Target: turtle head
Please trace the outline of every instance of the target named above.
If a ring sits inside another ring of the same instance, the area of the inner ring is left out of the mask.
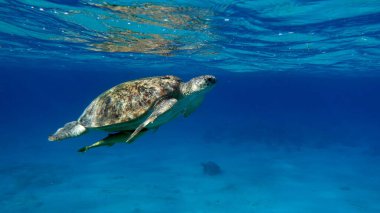
[[[184,94],[184,96],[201,93],[205,93],[209,91],[214,87],[216,83],[216,79],[215,76],[209,75],[202,75],[204,76],[199,76],[194,78],[187,82],[182,84],[180,89],[183,96]]]

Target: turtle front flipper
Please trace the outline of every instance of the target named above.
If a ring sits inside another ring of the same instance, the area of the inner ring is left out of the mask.
[[[156,104],[150,116],[141,124],[138,127],[126,141],[127,143],[131,143],[133,138],[142,130],[149,124],[154,122],[158,117],[162,115],[169,110],[177,103],[177,99],[173,98],[169,99],[162,100]]]

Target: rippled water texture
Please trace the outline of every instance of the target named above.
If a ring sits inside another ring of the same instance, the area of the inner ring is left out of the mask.
[[[63,1],[1,0],[0,5],[0,56],[11,63],[18,63],[20,58],[43,61],[54,56],[57,61],[68,61],[101,63],[113,62],[138,68],[144,67],[149,59],[151,68],[176,67],[180,63],[214,69],[220,69],[235,72],[274,71],[290,71],[344,73],[355,74],[364,72],[375,74],[379,66],[380,50],[380,1],[374,0],[361,1],[357,0],[306,1],[284,0],[234,1],[106,1]]]

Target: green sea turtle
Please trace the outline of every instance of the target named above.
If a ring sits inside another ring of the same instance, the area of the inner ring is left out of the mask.
[[[67,123],[48,138],[51,142],[81,135],[92,129],[102,130],[110,133],[107,137],[89,146],[83,147],[78,151],[83,152],[91,148],[106,145],[110,146],[115,143],[122,142],[130,143],[149,129],[156,129],[165,123],[173,119],[180,114],[184,114],[185,117],[189,116],[202,102],[206,93],[212,89],[216,82],[216,77],[209,75],[201,76],[194,78],[187,82],[182,82],[180,78],[168,75],[164,76],[146,78],[130,81],[120,84],[106,91],[93,100],[81,115],[78,120]]]

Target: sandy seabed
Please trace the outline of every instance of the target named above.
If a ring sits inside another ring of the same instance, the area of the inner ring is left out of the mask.
[[[380,212],[380,179],[379,156],[369,154],[368,150],[341,146],[334,146],[321,148],[295,147],[276,147],[248,141],[240,143],[225,141],[218,143],[208,143],[196,138],[187,138],[178,141],[174,138],[163,141],[152,141],[157,136],[151,135],[131,145],[119,144],[114,146],[95,149],[85,153],[75,153],[80,145],[72,143],[51,144],[44,148],[30,147],[19,155],[3,155],[0,170],[0,212],[145,212],[182,212],[186,213],[237,212],[273,213],[336,212],[352,213],[357,212]],[[220,175],[210,176],[203,174],[201,162],[212,161],[218,164],[224,172]]]

